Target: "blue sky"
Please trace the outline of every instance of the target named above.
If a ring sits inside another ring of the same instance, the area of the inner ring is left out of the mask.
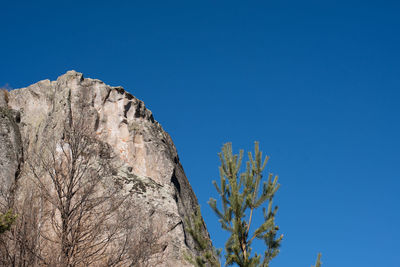
[[[400,162],[400,106],[400,1],[291,1],[287,0],[265,1],[38,1],[1,1],[0,6],[0,85],[20,88],[43,79],[53,79],[71,69],[84,73],[85,77],[98,78],[111,85],[120,85],[145,102],[157,119],[172,136],[189,180],[200,202],[205,220],[215,245],[223,248],[225,235],[221,233],[217,220],[206,203],[210,196],[217,197],[211,181],[218,178],[218,153],[223,143],[231,141],[236,152],[239,148],[252,149],[254,140],[259,140],[263,151],[271,157],[267,170],[279,175],[281,186],[274,202],[280,207],[276,220],[285,236],[280,254],[272,263],[272,267],[309,266],[314,263],[317,252],[323,252],[324,267],[349,266],[375,267],[380,266],[399,266],[400,216],[399,212]]]

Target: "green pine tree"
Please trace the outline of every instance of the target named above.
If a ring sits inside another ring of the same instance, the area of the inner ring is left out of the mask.
[[[201,215],[200,206],[198,206],[194,214],[192,214],[191,218],[185,218],[188,233],[191,235],[196,244],[197,249],[201,254],[197,256],[193,256],[188,253],[184,254],[184,258],[195,266],[198,267],[203,267],[207,266],[216,267],[220,267],[219,257],[221,253],[221,250],[218,250],[213,247],[212,246],[210,239],[203,235],[204,223],[203,219]]]
[[[214,180],[213,183],[220,196],[222,204],[222,211],[217,206],[217,200],[210,198],[209,204],[219,218],[222,228],[231,234],[225,245],[225,251],[226,265],[231,265],[236,264],[241,267],[248,267],[259,266],[268,267],[271,260],[278,254],[283,235],[277,236],[278,227],[275,223],[275,216],[278,208],[272,205],[274,195],[279,188],[278,177],[269,174],[267,181],[262,182],[263,174],[268,158],[267,156],[263,159],[258,142],[255,142],[255,149],[254,156],[250,151],[248,154],[249,160],[246,164],[246,170],[240,173],[240,169],[243,156],[243,150],[237,155],[232,154],[232,146],[230,142],[223,146],[222,151],[219,155],[221,161],[220,172],[220,186]],[[264,216],[264,222],[252,231],[251,229],[256,210],[263,206],[267,202],[267,209],[263,208]],[[252,254],[252,243],[256,238],[264,241],[266,248],[263,258],[256,253]]]
[[[219,155],[221,161],[220,172],[220,185],[213,181],[222,201],[222,211],[217,206],[217,201],[211,198],[209,204],[217,215],[223,229],[229,232],[230,236],[225,245],[226,266],[236,264],[242,267],[268,267],[271,260],[278,254],[283,235],[277,237],[279,228],[275,224],[275,218],[278,208],[272,204],[274,196],[279,187],[277,176],[269,174],[266,182],[262,180],[268,157],[263,158],[257,141],[255,144],[254,156],[250,151],[248,154],[249,160],[246,164],[245,172],[240,172],[241,163],[243,158],[243,150],[237,155],[232,154],[232,146],[230,142],[223,146],[222,151]],[[193,238],[201,255],[195,256],[185,253],[186,260],[198,267],[208,266],[215,267],[222,266],[218,259],[221,251],[210,246],[210,240],[201,234],[204,225],[199,206],[194,214],[185,220],[188,232]],[[255,211],[267,203],[267,209],[263,208],[264,222],[253,231],[250,230]],[[256,253],[251,254],[252,243],[256,238],[264,241],[266,247],[263,258]],[[321,267],[321,253],[319,253],[314,267]],[[259,190],[262,182],[262,190]]]
[[[0,234],[5,232],[9,230],[11,230],[10,229],[16,218],[16,217],[11,210],[10,210],[3,214],[0,214]]]

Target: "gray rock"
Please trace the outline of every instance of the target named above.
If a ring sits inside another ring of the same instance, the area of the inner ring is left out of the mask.
[[[123,187],[120,191],[130,192],[132,200],[139,204],[140,209],[145,213],[161,222],[165,234],[163,238],[168,243],[164,252],[164,261],[163,266],[189,266],[182,258],[183,251],[189,251],[194,254],[198,254],[193,240],[185,231],[185,218],[194,212],[198,203],[197,199],[186,176],[171,138],[153,117],[152,112],[145,107],[144,103],[136,98],[121,87],[108,86],[99,80],[84,78],[82,74],[74,71],[69,71],[54,81],[44,80],[25,88],[13,90],[9,93],[8,107],[0,107],[0,158],[2,183],[10,186],[18,173],[22,163],[22,141],[27,144],[25,153],[29,156],[30,150],[39,149],[50,133],[61,138],[63,134],[62,123],[66,121],[68,117],[83,112],[99,141],[103,142],[112,148],[114,155],[113,164],[116,168],[115,179],[123,181]],[[208,236],[208,231],[204,228],[203,235]],[[143,218],[144,222],[150,218]],[[25,185],[30,183],[21,183]]]
[[[5,99],[3,92],[0,91],[0,167],[0,195],[3,196],[13,190],[13,186],[19,177],[23,162],[23,154],[21,137],[18,125],[20,120],[19,113],[7,107],[7,102]],[[5,206],[9,206],[10,203],[1,203]],[[3,202],[4,198],[0,199]]]

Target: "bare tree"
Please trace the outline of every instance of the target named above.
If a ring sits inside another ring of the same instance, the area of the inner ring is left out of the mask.
[[[115,178],[119,175],[113,165],[113,151],[111,147],[94,136],[94,120],[85,117],[83,111],[75,116],[71,113],[65,122],[49,122],[39,140],[24,145],[25,168],[13,186],[5,190],[1,190],[2,198],[0,205],[0,212],[4,212],[11,208],[18,215],[10,230],[0,236],[0,266],[61,266],[65,267],[80,266],[155,266],[162,262],[166,243],[161,241],[164,234],[162,225],[146,219],[147,214],[139,207],[135,208],[135,199],[128,190],[123,190],[123,185]]]
[[[0,266],[35,266],[47,263],[41,256],[41,250],[40,233],[41,229],[40,224],[40,219],[39,206],[33,201],[39,199],[39,197],[34,191],[32,194],[21,197],[20,201],[21,202],[13,206],[13,210],[16,215],[16,219],[10,230],[3,234],[0,239]]]
[[[114,187],[105,187],[106,179],[110,177],[112,169],[110,165],[110,148],[105,144],[95,139],[91,134],[90,124],[81,116],[76,119],[70,119],[64,126],[61,138],[51,136],[43,150],[29,161],[29,165],[35,182],[45,202],[43,209],[48,216],[48,220],[43,227],[47,230],[41,233],[42,237],[59,250],[58,257],[52,257],[49,263],[61,266],[88,266],[96,262],[101,262],[104,256],[104,252],[116,233],[116,227],[110,227],[112,216],[122,202],[122,198],[118,198]],[[45,253],[54,253],[53,250]]]
[[[119,229],[116,247],[110,256],[106,266],[135,266],[139,267],[154,266],[158,266],[165,260],[164,253],[167,247],[167,242],[163,238],[166,232],[161,220],[152,218],[154,211],[145,212],[142,207],[130,200],[129,200],[122,204],[121,210],[118,214],[118,223]],[[132,214],[132,210],[137,211]]]

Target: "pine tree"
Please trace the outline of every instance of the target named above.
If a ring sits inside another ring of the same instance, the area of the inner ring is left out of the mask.
[[[194,257],[187,253],[184,256],[186,260],[192,264],[197,267],[211,266],[212,267],[220,267],[221,265],[218,259],[222,251],[214,248],[211,243],[209,238],[205,237],[202,230],[204,227],[204,223],[203,219],[201,215],[200,206],[198,206],[196,210],[192,215],[190,219],[189,218],[185,218],[188,233],[190,234],[195,242],[197,249],[200,253],[200,255]]]
[[[0,234],[5,232],[9,230],[11,230],[10,229],[16,218],[16,217],[11,210],[10,210],[3,214],[0,214]]]
[[[259,266],[268,267],[271,260],[278,254],[283,235],[277,237],[278,226],[275,225],[275,217],[278,207],[276,205],[273,209],[272,201],[275,194],[279,187],[278,181],[278,177],[269,174],[267,181],[262,183],[262,190],[260,191],[261,182],[268,157],[263,160],[262,153],[259,149],[259,143],[255,142],[254,158],[251,152],[248,153],[249,160],[246,164],[246,170],[240,174],[240,169],[243,156],[243,150],[240,151],[239,155],[233,155],[231,142],[223,146],[222,151],[219,155],[221,161],[220,172],[220,185],[213,181],[222,202],[222,211],[217,206],[217,200],[210,198],[209,204],[219,218],[222,228],[231,234],[225,245],[225,251],[226,265],[231,265],[236,264],[241,267],[248,267]],[[267,202],[267,210],[263,207],[264,217],[264,221],[255,231],[251,232],[252,221],[256,210]],[[262,262],[261,256],[256,253],[252,256],[252,243],[256,238],[264,241],[266,248]]]
[[[237,155],[232,154],[232,146],[230,142],[223,146],[222,151],[219,155],[221,161],[220,172],[220,186],[214,180],[213,182],[221,198],[222,206],[222,211],[217,206],[217,201],[211,198],[209,204],[219,218],[222,228],[231,234],[225,245],[225,251],[226,265],[231,265],[236,264],[242,267],[268,267],[271,260],[278,254],[283,235],[277,236],[279,228],[275,224],[275,218],[278,208],[273,206],[273,197],[279,188],[278,177],[269,173],[267,181],[263,182],[261,193],[260,188],[263,176],[263,172],[269,158],[267,157],[263,160],[262,153],[259,149],[259,144],[255,141],[255,148],[254,157],[250,151],[248,154],[249,160],[246,164],[246,168],[244,172],[240,172],[240,169],[243,157],[243,150]],[[186,260],[198,267],[208,266],[215,267],[222,266],[216,256],[220,256],[220,251],[210,246],[210,240],[202,235],[201,230],[204,224],[200,211],[199,206],[194,214],[185,220],[187,226],[187,230],[197,245],[200,255],[194,257],[185,253]],[[257,209],[267,202],[267,209],[263,207],[264,221],[256,230],[250,233],[251,225]],[[263,258],[256,253],[252,257],[251,250],[252,243],[256,238],[264,241],[266,247]],[[319,253],[314,267],[321,267],[321,253]]]

